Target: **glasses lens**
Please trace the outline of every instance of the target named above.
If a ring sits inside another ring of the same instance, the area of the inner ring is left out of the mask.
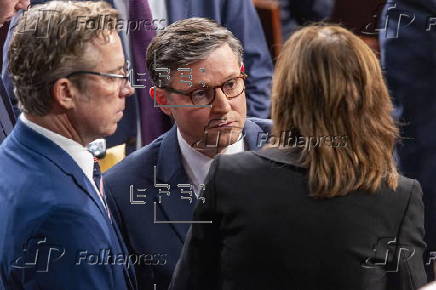
[[[214,96],[214,90],[212,89],[199,89],[194,91],[193,91],[191,95],[192,103],[195,105],[209,105]]]
[[[222,89],[224,93],[228,98],[232,98],[237,96],[242,93],[242,92],[244,89],[244,82],[243,78],[235,78],[230,80],[229,80],[223,84]]]

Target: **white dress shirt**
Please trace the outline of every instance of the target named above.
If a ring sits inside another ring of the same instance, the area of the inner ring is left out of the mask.
[[[25,125],[47,138],[63,149],[66,153],[72,157],[72,158],[83,172],[90,182],[98,194],[101,200],[102,198],[98,190],[93,179],[94,159],[93,155],[84,147],[80,144],[59,134],[53,132],[47,129],[42,127],[31,121],[26,118],[22,112],[19,118]],[[103,204],[105,204],[102,199]]]
[[[181,150],[182,160],[182,164],[193,186],[193,189],[196,196],[199,197],[199,188],[200,184],[204,184],[205,179],[209,171],[213,159],[203,154],[192,147],[188,144],[182,136],[178,128],[177,129],[177,136],[179,145]],[[226,147],[220,154],[233,154],[243,152],[245,148],[244,145],[244,139],[242,138],[235,143]]]

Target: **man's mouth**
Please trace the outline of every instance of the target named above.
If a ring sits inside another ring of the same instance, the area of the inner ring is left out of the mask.
[[[225,119],[212,119],[214,120],[210,120],[208,126],[206,127],[210,129],[215,128],[223,128],[232,127],[236,125],[236,122],[234,121],[229,120]]]
[[[220,122],[214,125],[212,128],[222,128],[231,127],[233,126],[235,122],[231,121],[227,121],[225,122]]]

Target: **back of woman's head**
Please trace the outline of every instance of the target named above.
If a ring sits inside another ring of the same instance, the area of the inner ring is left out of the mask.
[[[378,189],[384,180],[393,189],[397,188],[398,174],[393,157],[393,151],[398,135],[398,130],[391,115],[393,108],[382,74],[378,59],[368,46],[356,36],[342,27],[314,25],[306,27],[295,33],[285,44],[278,60],[273,81],[272,105],[273,135],[280,136],[285,132],[292,132],[293,136],[303,142],[310,143],[301,150],[301,163],[309,168],[309,185],[311,194],[318,197],[330,197],[344,195],[351,191],[361,189],[373,192]],[[298,143],[287,144],[293,146]]]

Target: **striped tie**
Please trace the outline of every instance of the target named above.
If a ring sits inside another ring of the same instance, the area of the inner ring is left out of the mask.
[[[111,219],[111,216],[110,211],[107,204],[106,196],[104,192],[103,180],[98,161],[96,157],[94,157],[93,177],[94,181],[95,184],[98,190],[98,193],[100,197],[104,207],[107,213],[109,218]]]

